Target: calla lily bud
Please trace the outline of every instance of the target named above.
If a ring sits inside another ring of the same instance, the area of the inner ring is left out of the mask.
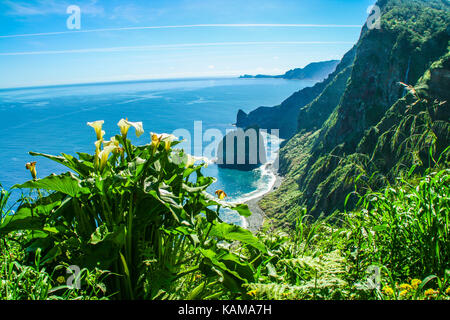
[[[165,150],[168,152],[171,146],[172,141],[179,139],[175,136],[171,134],[167,134],[163,133],[160,138],[165,144]]]
[[[215,193],[220,200],[223,200],[226,196],[227,198],[227,194],[224,191],[219,189],[219,191],[218,189]]]
[[[25,168],[28,170],[30,170],[31,175],[34,180],[38,179],[37,178],[36,166],[36,162],[30,162],[26,164]]]
[[[99,157],[98,157],[101,151],[101,146],[102,142],[101,140],[97,140],[95,143],[96,151],[95,150],[94,165],[97,169],[98,168],[99,162]]]

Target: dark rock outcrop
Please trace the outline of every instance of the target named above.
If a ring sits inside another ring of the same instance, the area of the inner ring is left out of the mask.
[[[252,170],[267,162],[266,156],[266,152],[263,135],[261,133],[258,128],[247,128],[246,130],[238,129],[228,133],[219,144],[217,151],[217,165],[222,168],[234,169],[246,171]]]

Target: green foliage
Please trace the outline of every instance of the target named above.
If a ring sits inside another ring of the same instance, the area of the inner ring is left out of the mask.
[[[342,214],[337,213],[331,216],[314,220],[303,211],[297,216],[294,230],[269,232],[264,231],[259,234],[269,253],[262,255],[260,263],[257,267],[257,282],[248,284],[248,296],[258,299],[450,299],[450,218],[450,207],[449,188],[450,170],[446,169],[438,171],[431,170],[422,177],[411,177],[403,179],[379,192],[370,192],[360,196],[360,209]],[[371,286],[371,268],[380,268],[380,277],[378,285]]]
[[[84,300],[92,300],[107,299],[105,292],[106,288],[103,282],[109,273],[97,269],[91,270],[83,269],[75,280],[81,284],[81,288],[77,289],[66,284],[66,267],[62,265],[58,266],[50,274],[46,267],[42,265],[40,250],[37,250],[34,260],[27,263],[25,258],[26,254],[19,243],[20,235],[16,234],[7,239],[1,239],[0,244],[0,299],[11,300],[65,300],[69,299]]]
[[[41,247],[36,238],[45,239],[45,231],[55,234],[56,230],[49,227],[22,233],[10,233],[1,239],[0,270],[2,277],[0,295],[1,299],[95,299],[118,298],[127,293],[126,281],[136,272],[139,280],[131,285],[132,292],[142,299],[377,299],[450,299],[450,169],[436,170],[432,169],[420,177],[410,170],[410,174],[399,178],[397,182],[378,192],[359,192],[358,186],[352,194],[359,199],[358,210],[316,218],[301,209],[294,218],[294,229],[273,229],[269,224],[255,236],[242,228],[224,223],[215,218],[199,217],[197,233],[191,232],[185,223],[172,228],[161,226],[159,241],[163,242],[157,256],[154,252],[154,244],[141,238],[135,249],[141,260],[136,268],[127,262],[127,252],[120,250],[108,269],[84,268],[80,273],[81,289],[74,289],[65,284],[69,259],[59,255],[56,263],[48,262],[41,253]],[[100,245],[105,242],[120,243],[126,241],[126,232],[119,227],[112,232],[103,224],[90,235],[87,247]],[[375,287],[371,273],[372,268],[378,268],[380,277]],[[98,261],[105,264],[110,257],[98,250]],[[127,267],[117,271],[113,268],[120,263]],[[66,251],[66,255],[75,255],[75,251]],[[8,215],[3,225],[14,215]],[[32,256],[25,249],[36,252]],[[23,244],[27,238],[33,241]]]
[[[29,153],[34,156],[43,156],[64,165],[75,173],[70,172],[29,181],[13,188],[36,190],[39,196],[35,200],[23,201],[14,214],[5,216],[0,226],[0,234],[3,238],[19,231],[23,234],[21,241],[30,258],[42,253],[41,264],[51,270],[61,265],[76,265],[88,272],[95,270],[109,270],[111,274],[106,281],[109,295],[123,299],[153,299],[194,298],[191,291],[201,281],[201,291],[195,297],[204,297],[220,292],[233,296],[242,294],[242,284],[253,280],[250,258],[265,247],[249,231],[221,222],[218,213],[222,206],[231,209],[246,217],[251,214],[246,205],[229,203],[213,197],[204,191],[214,180],[201,174],[202,165],[195,165],[195,159],[181,150],[171,148],[178,143],[173,136],[152,134],[152,143],[134,147],[123,132],[107,141],[101,139],[96,142],[96,153],[92,155],[79,153],[79,159],[69,155],[54,156],[37,153]],[[243,248],[251,247],[249,256],[236,255],[221,243],[241,241]],[[193,281],[194,274],[200,276]]]
[[[362,210],[351,213],[346,217],[346,221],[354,234],[360,233],[363,237],[355,238],[359,242],[352,244],[358,248],[359,262],[363,269],[369,264],[363,260],[368,259],[371,263],[376,262],[387,267],[390,272],[400,277],[405,277],[412,274],[419,275],[436,274],[443,275],[446,269],[450,269],[450,186],[449,182],[450,170],[446,169],[439,172],[432,172],[413,184],[402,179],[400,187],[388,187],[382,192],[373,192],[361,197],[362,205]]]

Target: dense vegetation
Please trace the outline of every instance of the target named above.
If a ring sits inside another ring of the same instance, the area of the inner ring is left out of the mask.
[[[257,235],[220,220],[219,209],[225,206],[246,217],[251,213],[246,205],[227,203],[225,191],[217,190],[215,197],[205,191],[214,179],[202,175],[203,164],[175,147],[178,142],[173,136],[152,134],[150,143],[135,147],[127,137],[129,128],[134,127],[138,136],[143,133],[142,124],[122,120],[118,123],[121,132],[107,141],[103,140],[102,121],[88,123],[96,132],[95,153],[56,156],[34,153],[30,155],[48,158],[67,167],[70,172],[39,178],[39,162],[27,163],[33,180],[13,187],[24,191],[16,210],[12,211],[8,191],[2,190],[0,197],[0,299],[450,299],[450,226],[449,113],[448,109],[450,62],[448,25],[450,21],[447,3],[435,0],[384,0],[378,2],[383,13],[381,30],[363,30],[360,41],[345,57],[327,80],[293,95],[287,102],[267,113],[273,115],[295,109],[297,130],[281,151],[281,171],[286,177],[280,188],[260,202],[271,218]],[[259,110],[250,117],[259,118],[266,110]]]
[[[73,172],[37,179],[37,162],[28,163],[33,180],[12,188],[31,189],[30,195],[23,198],[14,215],[6,209],[7,192],[2,193],[2,219],[0,224],[2,273],[1,296],[7,298],[37,298],[72,297],[73,287],[65,278],[67,268],[84,270],[75,274],[87,287],[81,291],[83,298],[112,297],[122,299],[138,299],[215,297],[219,294],[228,298],[245,294],[242,283],[254,281],[249,262],[266,249],[249,231],[222,222],[219,217],[220,207],[227,207],[245,215],[250,215],[247,205],[227,203],[223,201],[225,193],[218,189],[217,198],[204,191],[215,179],[203,176],[200,169],[203,165],[195,165],[196,159],[172,147],[178,143],[173,136],[152,134],[151,143],[141,146],[133,146],[127,138],[129,126],[135,126],[137,135],[143,134],[142,123],[133,123],[122,119],[118,124],[122,132],[107,141],[103,140],[102,121],[87,123],[95,128],[97,136],[94,155],[78,153],[78,159],[70,155],[54,156],[36,153],[31,155],[45,157],[64,165]],[[234,252],[226,245],[226,241],[239,241],[248,254],[245,258]]]
[[[315,220],[303,210],[295,216],[295,229],[274,229],[270,221],[256,236],[238,227],[218,222],[215,212],[209,212],[210,218],[198,216],[194,225],[189,226],[189,221],[177,224],[170,218],[163,222],[171,212],[161,206],[153,210],[149,206],[144,216],[133,215],[140,222],[134,224],[131,249],[133,253],[128,263],[128,226],[117,222],[115,230],[124,230],[122,235],[104,230],[107,226],[95,228],[90,237],[82,238],[74,212],[68,225],[70,232],[61,226],[69,222],[70,208],[63,217],[57,214],[59,208],[50,210],[43,225],[36,224],[33,231],[4,233],[9,223],[2,223],[0,267],[1,278],[0,295],[2,299],[209,299],[450,299],[450,170],[436,168],[427,171],[423,177],[411,175],[380,191],[359,195],[359,210],[340,213]],[[83,268],[79,274],[80,288],[67,286],[66,266],[78,262],[77,252],[86,262],[92,252],[96,252],[96,264]],[[76,232],[71,249],[59,255],[52,253],[53,248],[63,248],[54,242],[62,238]],[[30,223],[19,209],[12,227],[23,228]],[[9,193],[2,191],[3,220],[8,220],[6,202]],[[55,244],[46,249],[39,239],[47,239]],[[154,232],[147,239],[142,229]],[[127,190],[124,183],[114,191]],[[101,246],[106,246],[112,252],[104,253]],[[87,214],[87,218],[100,218],[95,215]],[[191,203],[186,202],[183,208],[191,207]],[[219,200],[209,199],[211,205]],[[135,244],[134,238],[141,240]]]

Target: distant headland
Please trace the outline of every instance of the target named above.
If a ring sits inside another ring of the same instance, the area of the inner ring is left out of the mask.
[[[243,79],[250,78],[276,78],[292,80],[315,80],[320,81],[326,78],[330,74],[334,71],[339,62],[338,60],[329,60],[331,61],[315,62],[309,64],[303,68],[298,68],[287,71],[284,75],[264,75],[260,74],[256,75],[250,75],[246,74],[239,77]]]

